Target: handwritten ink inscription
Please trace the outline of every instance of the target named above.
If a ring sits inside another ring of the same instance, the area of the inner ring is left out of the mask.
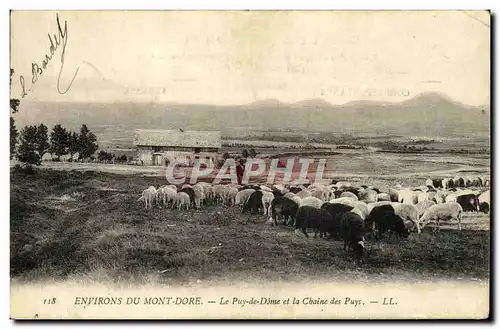
[[[68,32],[67,21],[64,21],[64,27],[61,26],[58,13],[56,15],[56,19],[58,31],[52,35],[48,33],[48,40],[50,45],[48,53],[46,53],[44,58],[41,63],[33,62],[31,66],[31,84],[34,85],[44,73],[57,51],[62,47],[60,58],[60,63],[61,63],[57,79],[57,90],[59,94],[66,94],[72,85],[79,71],[79,67],[78,66],[69,84],[66,89],[62,90],[61,91],[60,80],[64,67],[66,50],[68,39]],[[24,76],[19,77],[22,90],[21,93],[21,98],[24,98],[31,89],[32,88],[27,88],[26,82]]]

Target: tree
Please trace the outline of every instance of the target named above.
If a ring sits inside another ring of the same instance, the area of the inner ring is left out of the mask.
[[[106,151],[103,150],[99,151],[99,152],[97,157],[99,161],[103,162],[107,161],[111,161],[115,156],[114,154],[106,152]]]
[[[54,126],[50,136],[51,138],[49,152],[57,156],[57,160],[60,160],[60,156],[68,154],[68,133],[66,129],[61,126],[61,123]]]
[[[80,148],[79,141],[79,137],[77,133],[75,132],[69,132],[68,130],[68,152],[70,155],[72,161],[73,159],[74,154],[78,153]]]
[[[42,160],[44,155],[45,154],[46,154],[49,149],[50,146],[48,138],[48,128],[42,122],[37,128],[37,150],[39,155]]]
[[[97,139],[95,135],[89,130],[85,124],[83,124],[80,131],[79,140],[79,149],[78,151],[79,155],[79,159],[85,159],[90,157],[96,152],[98,148]]]
[[[249,157],[248,156],[248,151],[245,149],[243,149],[242,153],[242,157],[245,158]]]
[[[10,117],[10,160],[15,155],[16,149],[17,141],[19,134],[15,125],[15,121],[13,117]]]
[[[255,158],[257,154],[254,148],[253,148],[249,150],[249,157],[254,158]]]
[[[18,139],[19,134],[15,125],[15,121],[13,117],[11,115],[10,120],[10,160],[15,155],[16,151],[16,147]],[[20,103],[20,99],[12,99],[11,97],[10,102],[10,107],[12,114],[14,114],[18,111],[18,107]],[[10,68],[10,87],[12,83],[12,76],[14,72],[14,70]]]
[[[20,139],[20,143],[17,155],[17,159],[21,162],[24,163],[26,168],[30,167],[33,165],[37,165],[37,166],[41,164],[41,157],[38,152],[38,128],[35,126],[26,126],[21,130]]]

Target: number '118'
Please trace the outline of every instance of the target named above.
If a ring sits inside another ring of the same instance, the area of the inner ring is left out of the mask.
[[[56,303],[56,299],[54,296],[53,298],[45,299],[44,300],[44,304],[54,304]]]

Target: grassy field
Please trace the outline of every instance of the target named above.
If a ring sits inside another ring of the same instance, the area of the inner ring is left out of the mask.
[[[466,214],[462,233],[451,227],[440,232],[425,231],[420,235],[411,235],[406,241],[387,237],[380,242],[368,238],[366,256],[360,264],[343,251],[341,242],[299,237],[289,227],[270,227],[262,215],[257,221],[248,221],[248,215],[242,215],[239,209],[216,206],[205,206],[202,210],[179,211],[155,208],[146,210],[137,200],[142,190],[150,185],[163,185],[166,181],[161,177],[145,177],[141,175],[122,175],[93,171],[59,170],[39,169],[35,176],[11,172],[11,261],[10,266],[11,276],[18,280],[34,280],[82,278],[95,281],[122,281],[172,283],[181,284],[198,281],[225,280],[235,277],[258,280],[300,280],[326,277],[330,280],[369,281],[400,279],[411,281],[440,279],[477,280],[488,280],[490,265],[489,257],[490,243],[489,216],[482,214]],[[368,182],[380,186],[395,184],[398,180],[373,176]],[[407,184],[419,183],[417,179],[408,179]]]

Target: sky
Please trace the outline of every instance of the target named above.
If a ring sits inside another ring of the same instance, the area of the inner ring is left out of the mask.
[[[275,99],[284,102],[295,102],[318,97],[335,105],[355,100],[402,101],[424,92],[440,92],[463,104],[488,106],[490,99],[490,17],[487,11],[393,11],[356,12],[342,11],[86,11],[13,11],[11,15],[11,66],[14,70],[11,93],[15,97],[21,94],[21,75],[25,81],[25,101],[92,102],[146,101],[230,105],[245,104],[260,100]],[[42,73],[32,84],[32,62],[41,67],[46,54],[51,55],[48,33],[59,35],[56,14],[58,14],[63,32],[65,20],[67,25],[64,65],[61,72],[62,45],[58,46]],[[66,93],[58,93],[57,82],[60,71],[59,89],[63,91],[70,86]],[[69,83],[78,68],[74,81]]]

